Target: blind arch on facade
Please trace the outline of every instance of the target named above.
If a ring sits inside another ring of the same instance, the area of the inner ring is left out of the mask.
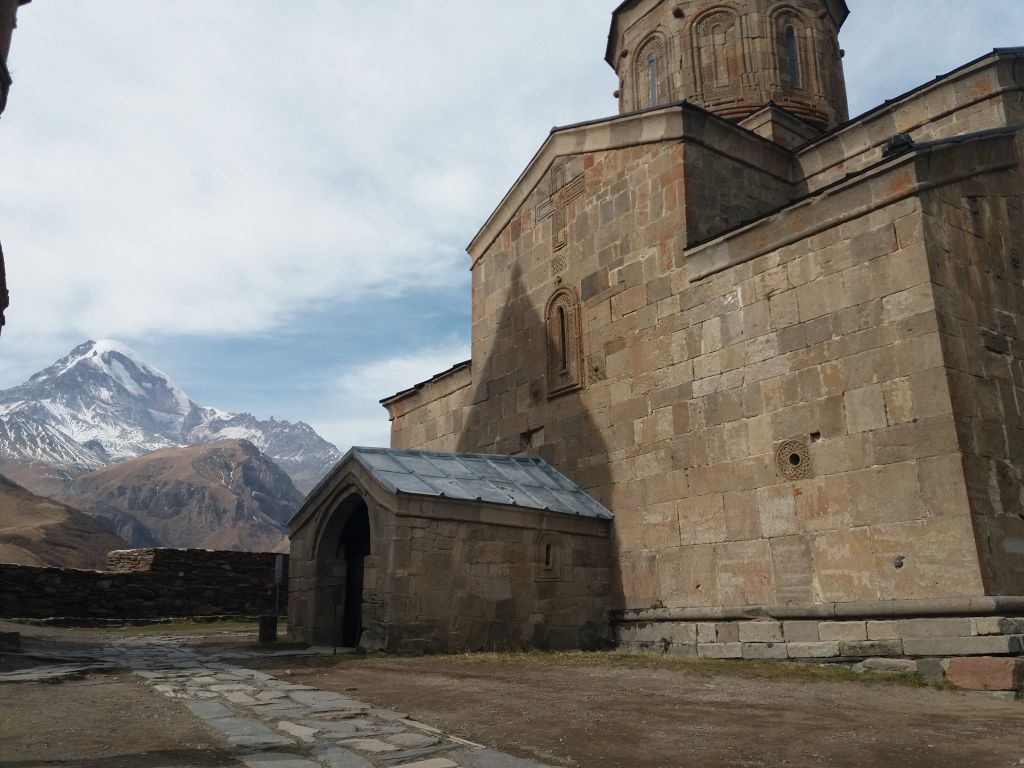
[[[546,326],[547,387],[549,397],[580,388],[583,384],[582,369],[582,347],[579,300],[575,293],[567,288],[561,288],[553,294],[548,303],[545,314]]]

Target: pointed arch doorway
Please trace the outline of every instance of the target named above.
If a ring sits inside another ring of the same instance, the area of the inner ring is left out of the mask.
[[[368,506],[362,496],[353,493],[340,504],[327,523],[317,549],[317,574],[321,584],[318,613],[322,620],[320,626],[328,628],[327,637],[320,638],[324,643],[344,647],[359,647],[363,629],[363,613],[366,558],[371,554],[371,531]]]

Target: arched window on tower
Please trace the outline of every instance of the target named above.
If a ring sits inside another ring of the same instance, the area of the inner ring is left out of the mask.
[[[658,81],[658,58],[652,50],[648,55],[648,70],[649,92],[649,100],[650,106],[655,106],[659,104]]]
[[[775,30],[778,82],[784,92],[789,93],[805,90],[812,79],[807,56],[809,51],[805,48],[809,43],[803,31],[808,29],[807,23],[793,11],[785,10],[773,18],[773,25]]]
[[[787,25],[785,32],[785,39],[786,61],[790,87],[795,88],[801,88],[801,81],[798,45],[796,31],[792,25]]]
[[[580,388],[583,384],[582,373],[582,352],[579,302],[574,292],[567,288],[562,288],[555,293],[548,302],[546,313],[546,343],[548,396],[551,397]]]
[[[670,97],[665,54],[665,47],[661,37],[656,35],[641,46],[638,53],[636,64],[635,75],[637,84],[636,107],[641,108],[654,107],[669,101]]]

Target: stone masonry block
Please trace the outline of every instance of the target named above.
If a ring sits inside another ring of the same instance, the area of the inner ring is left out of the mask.
[[[841,656],[858,658],[871,657],[894,657],[903,655],[903,642],[898,640],[885,640],[846,642],[840,643]]]
[[[972,619],[973,634],[978,635],[995,635],[1024,634],[1024,618],[980,617]]]
[[[898,632],[900,636],[905,638],[952,637],[969,637],[973,635],[971,619],[963,618],[942,619],[938,618],[925,618],[923,619],[907,619],[898,621]]]
[[[787,648],[785,643],[742,643],[742,655],[744,659],[759,659],[784,660],[789,658]]]
[[[655,623],[637,624],[634,638],[636,641],[648,643],[658,642],[663,636],[663,627],[659,624]]]
[[[736,643],[740,641],[739,622],[724,622],[715,625],[716,631],[716,643]]]
[[[820,640],[817,621],[785,621],[783,624],[784,635],[786,642],[811,643],[816,643]]]
[[[918,671],[918,662],[910,659],[892,658],[869,658],[864,660],[861,665],[864,669],[884,672],[913,673]]]
[[[1024,659],[983,657],[975,658],[959,658],[951,659],[946,675],[947,681],[956,686],[968,690],[995,691],[1017,691],[1024,683]]]
[[[867,634],[866,621],[852,621],[850,622],[820,622],[818,629],[821,641],[844,641],[851,642],[867,640]]]
[[[943,660],[938,658],[924,658],[917,661],[917,672],[927,683],[934,684],[939,684],[945,681],[945,670]]]
[[[888,423],[886,413],[883,391],[880,385],[873,385],[847,392],[845,396],[845,405],[849,434],[872,431],[886,427]]]
[[[740,622],[738,628],[739,640],[744,643],[783,643],[783,632],[781,623],[776,621],[767,622]]]
[[[700,658],[721,659],[739,659],[743,657],[741,644],[737,642],[735,643],[704,643],[698,644],[697,649]]]
[[[673,644],[688,645],[695,645],[697,642],[697,624],[689,622],[682,622],[678,623],[668,624],[666,636],[670,639]]]
[[[789,658],[796,659],[833,658],[840,655],[840,642],[788,642],[787,647]]]
[[[990,636],[976,637],[931,637],[919,638],[905,637],[903,641],[904,651],[908,656],[965,656],[1010,655],[1021,653],[1021,641],[1019,636]]]
[[[892,640],[899,639],[898,624],[896,621],[869,621],[867,624],[867,632],[868,640]]]
[[[717,642],[716,625],[712,623],[697,623],[697,637],[698,643],[713,643]]]

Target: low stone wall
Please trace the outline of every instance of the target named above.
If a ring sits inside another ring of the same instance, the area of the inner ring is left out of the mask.
[[[616,638],[621,648],[634,650],[657,650],[674,655],[719,659],[834,660],[876,658],[912,658],[986,656],[1018,656],[1024,651],[1024,618],[984,617],[923,618],[833,621],[807,620],[771,620],[704,622],[628,622],[615,625]]]
[[[223,552],[203,550],[146,549],[114,552],[108,556],[108,571],[95,571],[0,564],[0,617],[22,619],[64,618],[85,620],[178,618],[212,616],[257,616],[275,613],[275,555],[270,553]],[[285,567],[280,592],[280,613],[287,613],[287,559],[285,555]]]
[[[931,683],[947,682],[964,689],[988,692],[995,697],[1015,698],[1024,681],[1024,617],[974,616],[862,620],[743,620],[708,622],[666,621],[619,621],[614,628],[618,646],[625,650],[698,658],[794,661],[846,664],[858,670],[897,673],[917,673]]]

